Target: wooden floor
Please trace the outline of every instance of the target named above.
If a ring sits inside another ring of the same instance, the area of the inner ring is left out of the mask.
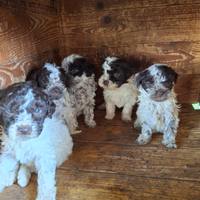
[[[178,149],[168,149],[162,145],[162,134],[154,134],[150,144],[143,146],[139,146],[134,142],[140,133],[133,129],[131,124],[124,124],[120,118],[120,111],[117,111],[116,117],[111,121],[104,120],[105,111],[95,111],[95,119],[98,125],[95,129],[86,129],[83,123],[83,117],[79,120],[82,133],[73,136],[74,144],[73,153],[65,163],[57,169],[56,173],[57,189],[57,200],[71,199],[98,200],[118,200],[134,199],[132,200],[157,199],[172,199],[189,200],[200,199],[200,111],[194,111],[190,105],[182,105],[180,116],[180,123],[178,131],[177,141]],[[0,199],[11,200],[15,199],[32,200],[36,199],[37,185],[37,175],[33,174],[30,182],[27,187],[21,188],[16,184],[4,190],[0,195]],[[135,109],[133,115],[133,121],[135,118]]]

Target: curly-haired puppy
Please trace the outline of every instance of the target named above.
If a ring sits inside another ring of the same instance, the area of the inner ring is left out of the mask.
[[[96,122],[94,120],[94,110],[95,100],[94,100],[96,88],[96,83],[94,79],[95,75],[94,74],[95,69],[93,65],[88,62],[84,57],[74,54],[72,54],[64,59],[62,62],[62,67],[65,71],[66,75],[70,75],[70,82],[69,93],[71,101],[73,104],[73,106],[76,110],[76,115],[77,117],[83,114],[84,116],[85,123],[88,128],[93,128],[96,126]]]
[[[55,110],[55,105],[48,96],[40,88],[36,87],[33,83],[28,81],[14,84],[5,89],[0,91],[0,122],[4,129],[4,133],[1,139],[3,147],[2,153],[0,157],[0,192],[6,187],[11,186],[16,180],[21,187],[25,187],[28,183],[32,172],[38,173],[38,191],[37,200],[54,200],[56,195],[55,176],[56,167],[60,166],[68,157],[72,151],[73,142],[69,134],[68,129],[62,122],[63,121],[51,116]]]
[[[134,106],[137,100],[138,93],[139,93],[137,89],[132,80],[134,76],[134,75],[137,71],[137,68],[135,66],[124,60],[116,57],[107,57],[104,62],[102,66],[103,74],[99,79],[99,86],[103,88],[105,90],[103,91],[105,102],[106,110],[106,114],[105,118],[109,120],[113,119],[115,115],[115,107],[122,108],[123,108],[122,113],[122,120],[127,123],[131,122],[132,118],[131,118],[133,106]]]
[[[75,131],[78,126],[78,124],[76,116],[76,111],[71,102],[68,90],[69,85],[70,81],[70,77],[67,76],[62,68],[54,64],[46,63],[42,68],[35,70],[30,70],[30,71],[27,76],[26,80],[30,80],[38,82],[37,83],[38,87],[42,88],[44,92],[50,96],[53,100],[56,105],[56,110],[54,114],[54,116],[60,119],[62,119],[67,126],[71,135],[80,131]]]
[[[178,115],[179,109],[179,105],[177,105],[176,95],[173,89],[173,87],[177,80],[177,75],[174,70],[166,65],[162,64],[154,64],[145,70],[135,75],[134,80],[137,87],[140,92],[139,99],[139,105],[137,111],[137,118],[133,126],[137,129],[141,129],[141,133],[136,141],[140,145],[146,145],[151,139],[153,132],[161,132],[164,134],[162,143],[169,148],[177,148],[175,139],[178,125],[179,121]]]

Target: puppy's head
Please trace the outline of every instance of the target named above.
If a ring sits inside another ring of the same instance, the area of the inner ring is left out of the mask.
[[[66,90],[69,86],[70,78],[66,75],[65,74],[64,70],[60,67],[59,67],[54,64],[46,63],[41,69],[35,70],[31,70],[28,74],[26,80],[27,81],[29,80],[36,81],[39,88],[40,86],[53,100],[57,100],[59,99],[65,94]]]
[[[72,78],[73,79],[80,78],[84,76],[89,77],[93,75],[95,70],[95,67],[87,61],[84,57],[74,54],[71,55],[67,57],[62,61],[62,65],[61,65],[64,70],[65,70],[66,74],[70,75]]]
[[[99,86],[107,90],[113,90],[120,87],[122,84],[127,83],[127,81],[131,76],[137,72],[137,67],[136,67],[125,60],[124,59],[120,59],[116,57],[107,57],[105,60],[105,61],[102,66],[103,75],[99,78]]]
[[[164,101],[170,97],[174,85],[177,81],[178,74],[171,68],[166,65],[162,64],[154,64],[145,70],[136,74],[134,78],[134,82],[138,89],[141,93],[144,93],[149,96],[149,98],[155,101],[159,102]]]
[[[47,117],[51,118],[55,110],[55,105],[49,97],[39,88],[31,81],[16,83],[0,91],[0,123],[3,127],[5,132],[11,139],[16,140],[25,140],[37,137],[39,136],[43,128],[43,123],[45,118]]]

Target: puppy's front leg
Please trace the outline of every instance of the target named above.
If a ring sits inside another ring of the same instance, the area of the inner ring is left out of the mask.
[[[138,145],[146,145],[151,139],[152,135],[152,131],[149,125],[147,124],[149,123],[143,122],[142,125],[141,129],[142,127],[141,133],[137,139],[136,142]]]
[[[126,123],[130,123],[132,120],[131,116],[132,114],[132,110],[133,106],[129,104],[125,104],[125,105],[122,111],[122,120]]]
[[[172,118],[166,127],[164,131],[163,139],[162,143],[168,148],[177,148],[175,137],[176,137],[178,122],[173,119]]]
[[[30,179],[31,175],[31,171],[30,170],[27,166],[23,164],[24,165],[21,165],[18,173],[17,180],[18,178],[18,183],[21,187],[25,187],[28,183]]]
[[[96,122],[94,120],[94,106],[91,104],[87,104],[85,107],[83,112],[85,117],[85,123],[88,128],[95,128],[96,126]]]
[[[114,104],[110,102],[106,102],[106,114],[105,119],[110,120],[112,120],[114,118],[115,114],[115,105]]]
[[[19,166],[19,162],[11,155],[2,153],[0,160],[0,192],[2,192],[5,186],[6,187],[7,187],[11,185],[16,181],[17,173]]]
[[[51,153],[53,152],[46,152],[45,155],[48,155],[44,158],[43,158],[36,160],[36,167],[38,171],[38,194],[36,200],[55,200],[56,198],[56,193],[55,180],[56,162],[54,157],[52,160],[53,155]],[[49,157],[49,155],[52,155],[52,157]],[[44,153],[43,151],[43,155],[44,157]]]

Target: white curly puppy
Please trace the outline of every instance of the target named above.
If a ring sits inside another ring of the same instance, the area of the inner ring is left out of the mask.
[[[105,102],[106,110],[106,114],[105,118],[109,120],[113,119],[115,115],[115,109],[116,107],[121,108],[123,108],[121,117],[123,121],[127,123],[132,121],[131,114],[132,116],[132,110],[137,100],[137,97],[139,93],[135,85],[132,80],[134,76],[134,75],[137,71],[137,67],[136,67],[125,60],[124,59],[120,59],[116,57],[107,57],[104,62],[102,66],[103,73],[101,77],[99,79],[99,86],[103,88],[104,89],[103,93]]]
[[[141,129],[141,133],[136,141],[140,145],[146,145],[151,139],[153,132],[160,132],[164,134],[162,143],[168,148],[177,148],[175,137],[176,137],[177,129],[179,121],[178,115],[179,111],[179,105],[177,105],[176,95],[173,89],[174,84],[177,82],[177,78],[178,76],[173,69],[163,64],[154,64],[145,70],[136,74],[134,78],[134,82],[140,92],[138,99],[139,105],[136,114],[137,114],[137,118],[134,124],[134,126],[137,130]]]
[[[21,187],[25,187],[28,183],[32,172],[38,173],[38,191],[37,200],[53,200],[56,198],[55,175],[56,167],[60,166],[68,157],[72,152],[73,143],[66,126],[61,122],[63,121],[51,116],[55,110],[55,105],[43,91],[39,87],[34,86],[33,82],[28,82],[14,84],[5,89],[0,91],[0,122],[2,125],[5,133],[1,138],[3,147],[1,156],[0,157],[0,193],[6,187],[12,185],[16,180]]]
[[[26,81],[33,81],[37,82],[38,87],[42,88],[45,93],[53,99],[53,101],[56,105],[56,110],[54,114],[53,115],[57,118],[61,119],[67,126],[71,135],[79,132],[81,131],[76,131],[78,124],[76,116],[76,110],[71,102],[70,96],[69,95],[68,88],[70,84],[70,77],[66,76],[64,71],[61,67],[57,66],[54,64],[46,63],[42,68],[34,70],[34,69],[30,70],[27,76]]]
[[[72,106],[76,111],[76,116],[79,117],[82,113],[84,116],[85,123],[88,128],[92,128],[96,127],[96,123],[94,120],[94,112],[95,100],[94,100],[96,88],[95,76],[94,72],[95,70],[94,66],[87,61],[84,57],[74,54],[73,54],[63,59],[61,67],[64,69],[67,76],[70,76],[70,82],[69,93],[71,101],[73,105]]]

